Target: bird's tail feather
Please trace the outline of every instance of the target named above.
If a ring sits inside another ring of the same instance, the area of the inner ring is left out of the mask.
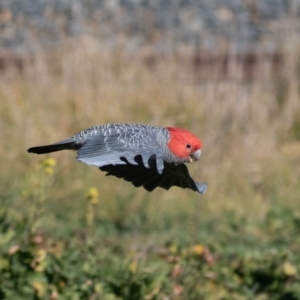
[[[27,150],[29,153],[44,154],[58,151],[65,150],[78,150],[82,145],[72,139],[73,140],[68,139],[54,144],[46,145],[42,146],[32,147]]]

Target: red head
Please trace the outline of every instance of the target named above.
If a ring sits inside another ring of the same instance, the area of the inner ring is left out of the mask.
[[[188,159],[191,161],[200,159],[199,158],[201,153],[202,143],[199,138],[194,135],[188,131],[183,129],[170,127],[167,127],[168,130],[170,134],[170,139],[168,143],[168,146],[172,153],[179,158]],[[193,153],[195,154],[193,157]]]

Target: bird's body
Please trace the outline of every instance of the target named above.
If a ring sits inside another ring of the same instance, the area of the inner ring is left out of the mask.
[[[190,177],[185,163],[196,161],[200,158],[202,145],[200,140],[195,136],[186,130],[172,127],[160,127],[143,124],[119,123],[121,124],[112,124],[100,125],[89,128],[67,139],[54,144],[29,148],[28,152],[43,154],[63,150],[77,150],[77,160],[100,168],[100,170],[108,172],[108,175],[113,175],[131,182],[136,186],[143,186],[146,190],[151,191],[158,186],[167,189],[174,185],[184,188],[189,188],[203,194],[206,190],[206,183],[197,183]]]

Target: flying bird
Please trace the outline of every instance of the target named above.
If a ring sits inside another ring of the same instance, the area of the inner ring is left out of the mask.
[[[29,148],[27,151],[31,153],[44,154],[64,150],[77,150],[77,160],[93,166],[97,166],[102,171],[108,172],[106,175],[112,175],[130,182],[136,187],[142,186],[148,191],[152,191],[158,186],[167,190],[173,186],[177,186],[183,188],[188,188],[202,194],[206,193],[207,185],[205,182],[199,183],[192,179],[185,164],[199,160],[201,154],[202,142],[194,135],[188,131],[183,129],[171,127],[160,127],[143,124],[123,123],[113,124],[98,125],[87,129],[69,138],[53,144]]]

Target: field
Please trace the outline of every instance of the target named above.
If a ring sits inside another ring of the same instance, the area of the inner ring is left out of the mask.
[[[299,49],[287,43],[280,53],[283,62],[278,75],[263,57],[259,61],[258,79],[242,80],[239,76],[239,65],[231,61],[232,78],[201,80],[192,65],[175,55],[146,59],[144,55],[125,55],[121,50],[105,51],[88,39],[66,42],[65,46],[48,53],[42,51],[20,71],[12,67],[0,73],[0,141],[0,299],[40,299],[169,300],[229,300],[264,299],[291,300],[300,299],[300,208],[300,98]],[[77,162],[74,153],[66,151],[46,156],[29,155],[25,149],[33,146],[56,142],[93,125],[115,122],[134,122],[165,126],[171,125],[186,128],[201,137],[204,145],[201,160],[188,166],[194,179],[208,182],[208,190],[205,196],[174,187],[168,191],[157,189],[151,193],[116,178],[108,177],[97,169]]]

